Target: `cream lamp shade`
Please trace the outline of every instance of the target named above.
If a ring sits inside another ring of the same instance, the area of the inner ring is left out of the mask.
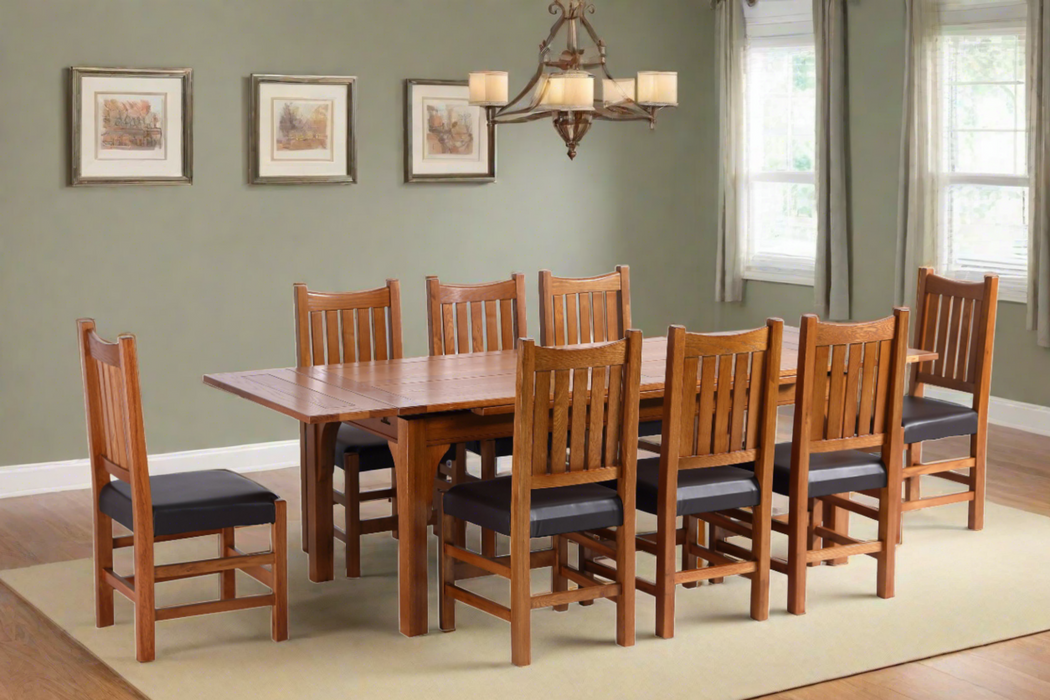
[[[606,105],[612,105],[623,104],[635,99],[635,79],[632,78],[628,79],[603,79],[603,103]]]
[[[546,88],[542,95],[540,104],[553,110],[562,111],[590,111],[594,109],[594,77],[588,73],[580,71],[568,71],[559,73],[552,73],[547,79]]]
[[[504,71],[481,71],[470,73],[468,81],[469,89],[469,104],[477,106],[502,106],[508,102],[509,88],[508,72]]]
[[[676,106],[678,102],[678,72],[641,71],[637,75],[637,85],[636,100],[639,104],[647,106]]]

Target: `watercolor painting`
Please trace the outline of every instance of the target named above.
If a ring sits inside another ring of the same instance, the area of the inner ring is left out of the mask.
[[[472,108],[466,100],[452,100],[424,99],[425,119],[424,159],[474,159],[478,158],[475,133],[476,108]]]
[[[331,100],[318,100],[273,98],[273,113],[275,121],[273,151],[273,158],[287,160],[332,160],[333,104]]]
[[[154,93],[96,93],[97,114],[95,122],[98,133],[97,148],[99,158],[116,159],[131,157],[141,159],[151,153],[157,159],[164,159],[166,95]]]

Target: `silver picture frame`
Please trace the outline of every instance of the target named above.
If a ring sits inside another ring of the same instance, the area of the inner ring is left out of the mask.
[[[405,183],[469,183],[482,184],[495,182],[497,173],[497,145],[495,124],[488,119],[488,113],[482,108],[482,114],[485,121],[484,134],[488,141],[486,164],[486,172],[478,174],[450,173],[447,174],[421,173],[414,172],[413,159],[415,149],[422,146],[414,133],[413,124],[413,92],[417,87],[438,86],[460,86],[466,89],[469,83],[464,80],[405,79],[404,84],[404,179]]]

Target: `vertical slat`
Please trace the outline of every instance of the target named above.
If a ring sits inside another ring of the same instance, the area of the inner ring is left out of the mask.
[[[108,374],[110,369],[108,365],[96,360],[96,370],[98,374],[99,406],[102,418],[104,437],[104,454],[110,459],[115,461],[114,421],[111,411],[110,395]]]
[[[685,357],[684,362],[684,369],[682,381],[682,395],[680,456],[688,456],[694,454],[696,438],[697,406],[697,385],[699,361],[699,357]]]
[[[594,342],[605,342],[612,339],[607,335],[606,326],[607,311],[606,308],[606,296],[604,292],[595,292],[592,297],[593,338]]]
[[[514,314],[512,309],[513,301],[509,299],[500,300],[500,319],[502,334],[502,349],[508,350],[513,348],[515,339],[513,326]]]
[[[457,352],[462,353],[470,352],[470,340],[468,324],[468,304],[465,302],[460,302],[456,304],[456,314],[457,334],[458,348]]]
[[[578,294],[579,300],[579,308],[580,318],[579,323],[580,339],[580,343],[588,343],[592,342],[591,301],[591,295],[588,291]]]
[[[604,452],[605,458],[604,465],[611,466],[619,463],[618,451],[623,408],[621,398],[622,384],[624,380],[624,365],[609,367],[608,405],[606,425],[605,448]]]
[[[617,302],[617,293],[613,292],[604,292],[606,312],[606,326],[607,338],[611,340],[617,340],[623,337],[624,333],[619,320],[620,314],[619,304]]]
[[[486,327],[486,345],[485,349],[489,351],[496,351],[500,349],[500,340],[498,330],[497,307],[497,302],[493,300],[484,302],[484,308]]]
[[[327,356],[329,359],[329,364],[335,364],[339,363],[341,355],[340,350],[340,339],[338,317],[337,311],[327,311],[325,314],[325,325],[327,345]]]
[[[454,307],[452,304],[442,304],[442,318],[444,341],[444,350],[443,354],[456,354]]]
[[[551,469],[553,473],[559,473],[565,470],[565,461],[567,445],[570,389],[570,370],[565,370],[554,371],[554,401],[551,436]]]
[[[700,388],[700,400],[698,412],[698,428],[696,444],[693,449],[693,453],[699,455],[707,455],[712,453],[712,427],[714,415],[717,356],[702,357]]]
[[[875,398],[875,372],[878,362],[878,342],[870,342],[864,345],[864,353],[862,365],[862,376],[859,401],[860,405],[858,423],[858,436],[864,436],[872,433],[872,424],[871,420],[873,405]]]
[[[745,449],[756,449],[757,441],[764,410],[762,403],[762,389],[765,383],[765,352],[759,351],[751,354],[751,363],[749,391],[747,410],[747,421]]]
[[[371,325],[370,316],[367,309],[359,309],[357,313],[358,356],[359,361],[366,362],[371,361],[372,357]]]
[[[126,417],[124,409],[124,400],[122,376],[121,369],[109,367],[109,393],[111,404],[111,414],[114,420],[114,432],[115,450],[114,455],[111,459],[118,464],[127,468],[131,468],[127,455],[127,430]]]
[[[738,353],[735,360],[734,382],[730,428],[729,451],[742,449],[744,434],[744,413],[748,384],[748,365],[749,355],[745,353]]]
[[[928,350],[934,350],[936,346],[936,332],[939,314],[941,298],[940,295],[933,295],[931,294],[926,297],[927,302],[924,329],[923,327],[921,342],[921,349]],[[933,360],[921,363],[921,371],[924,373],[933,373]]]
[[[954,378],[954,374],[958,359],[960,341],[960,328],[962,312],[962,307],[965,300],[961,298],[953,298],[953,304],[949,329],[947,348],[947,353],[945,359],[944,372],[944,376],[948,378]]]
[[[892,341],[887,340],[879,342],[878,373],[876,391],[874,424],[873,431],[877,435],[885,432],[885,411],[888,389],[891,378],[890,360],[892,345]]]
[[[843,407],[845,402],[845,362],[847,345],[835,345],[832,350],[832,360],[830,372],[830,386],[828,394],[828,420],[825,434],[827,439],[836,439],[842,436]]]
[[[590,415],[588,432],[587,469],[595,469],[603,466],[602,453],[602,440],[604,432],[604,415],[607,367],[599,367],[592,370],[591,383]]]
[[[942,296],[940,316],[938,325],[937,348],[938,358],[934,363],[933,374],[937,376],[944,376],[944,369],[946,365],[946,355],[948,339],[948,326],[951,313],[952,302],[955,301],[952,297]]]
[[[857,420],[859,400],[858,389],[864,346],[858,343],[850,345],[849,350],[845,391],[845,400],[842,424],[842,437],[851,437],[857,434]]]
[[[828,402],[828,374],[830,350],[830,346],[819,346],[814,353],[814,371],[813,392],[811,400],[811,439],[816,440],[822,439],[825,433],[825,425]]]
[[[732,391],[733,355],[721,355],[719,359],[719,366],[717,380],[717,394],[712,453],[718,454],[728,451],[729,425]]]
[[[573,376],[570,450],[569,454],[571,471],[578,471],[583,469],[586,464],[585,446],[586,442],[588,377],[589,371],[585,368],[575,369]]]
[[[390,358],[387,341],[386,307],[376,307],[372,309],[375,351],[373,359],[380,360],[385,360]]]
[[[954,370],[954,377],[958,380],[963,382],[967,381],[968,371],[968,361],[972,339],[972,322],[973,300],[968,299],[963,301],[963,313],[961,322],[959,350],[957,356],[957,360]]]
[[[554,346],[564,346],[566,341],[565,334],[565,295],[558,295],[553,297],[554,336]]]
[[[977,356],[979,342],[971,341],[970,352],[967,371],[967,381],[973,383],[976,379],[976,373],[978,361]],[[975,335],[984,331],[979,326],[982,313],[983,300],[975,300],[973,304],[973,322]]]
[[[550,372],[542,371],[535,374],[534,416],[533,427],[533,474],[548,474],[549,456],[547,448],[548,444],[550,405],[550,387],[551,381]]]
[[[481,302],[475,302],[470,304],[471,324],[471,352],[484,352],[484,328],[482,314],[483,308]]]
[[[343,343],[343,362],[349,363],[356,361],[355,328],[354,325],[354,314],[353,310],[348,309],[340,311]]]
[[[311,341],[313,361],[314,365],[321,365],[325,364],[323,332],[322,323],[322,312],[310,312],[311,334]]]
[[[581,342],[577,324],[578,322],[578,311],[579,295],[575,294],[565,294],[567,331],[566,341],[568,345],[575,345]]]

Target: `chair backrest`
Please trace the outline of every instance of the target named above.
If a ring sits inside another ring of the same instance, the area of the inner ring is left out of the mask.
[[[892,451],[903,449],[901,420],[908,336],[908,308],[895,308],[893,316],[872,322],[858,323],[823,323],[813,314],[803,316],[801,325],[793,439],[793,458],[796,454],[882,447],[883,458],[888,460]]]
[[[517,371],[513,484],[516,502],[532,490],[619,479],[621,489],[628,487],[633,495],[637,451],[640,374],[642,336],[640,331],[630,330],[625,340],[574,348],[539,348],[531,338],[520,341]],[[633,498],[623,506],[633,508]]]
[[[964,282],[936,275],[929,266],[919,269],[917,292],[917,315],[914,341],[920,349],[938,352],[938,360],[915,364],[912,370],[911,394],[920,396],[926,384],[967,392],[974,394],[973,407],[981,413],[985,412],[989,396],[998,293],[998,276],[988,273],[982,282]]]
[[[128,334],[121,335],[116,343],[106,342],[97,335],[93,319],[77,320],[83,378],[89,454],[94,500],[97,505],[100,490],[114,477],[131,485],[135,537],[152,537],[152,521],[151,498],[135,336]]]
[[[514,273],[510,280],[472,285],[442,284],[435,275],[426,278],[429,353],[433,356],[447,354],[508,350],[517,347],[518,338],[527,333],[525,287],[524,274]]]
[[[755,462],[762,469],[771,470],[775,445],[783,320],[769,319],[766,327],[744,332],[724,334],[687,333],[683,326],[673,326],[669,328],[661,444],[661,474],[669,478],[670,493],[674,493],[678,470],[712,467]],[[768,483],[763,474],[759,473],[760,483]]]
[[[398,280],[387,280],[387,286],[359,292],[333,293],[311,291],[302,283],[294,284],[297,365],[302,367],[376,360],[399,359],[403,357],[400,287]]]
[[[571,345],[611,341],[623,338],[625,330],[631,328],[629,266],[621,265],[613,273],[587,278],[555,278],[549,270],[541,270],[539,278],[541,344],[546,347]]]

